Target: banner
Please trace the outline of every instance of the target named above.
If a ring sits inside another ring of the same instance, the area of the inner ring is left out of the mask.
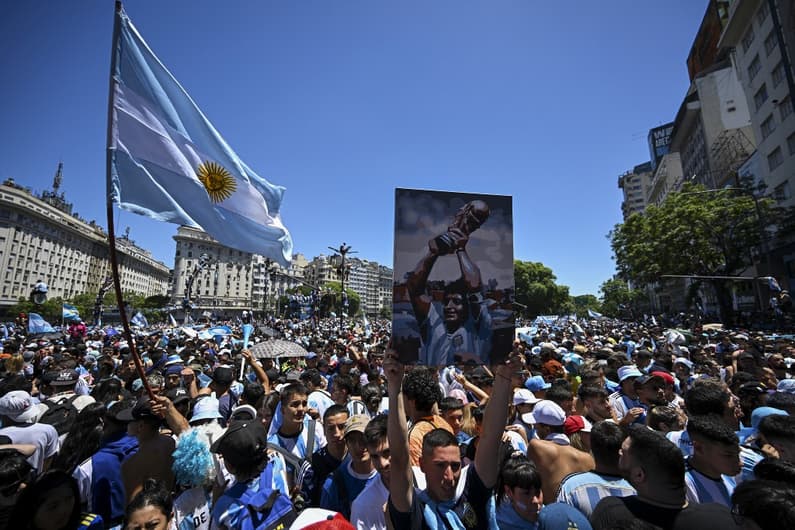
[[[393,323],[393,344],[401,362],[441,366],[447,366],[457,362],[500,363],[512,349],[515,321],[513,310],[514,277],[513,256],[512,197],[503,196],[402,189],[396,189],[395,208]]]

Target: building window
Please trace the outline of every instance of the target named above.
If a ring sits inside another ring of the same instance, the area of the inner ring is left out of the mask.
[[[769,14],[769,7],[768,2],[762,1],[756,15],[757,22],[760,26],[764,23],[766,19]]]
[[[767,157],[770,172],[773,171],[783,163],[783,155],[780,147],[776,147]]]
[[[773,196],[776,201],[782,202],[788,200],[791,196],[789,181],[785,181],[774,189]]]
[[[782,122],[793,112],[793,106],[792,101],[790,95],[787,95],[779,104],[780,117]]]
[[[774,87],[777,87],[784,78],[785,74],[783,63],[784,62],[780,61],[773,70],[771,75]]]
[[[764,45],[767,56],[768,56],[772,53],[776,46],[776,39],[775,35],[772,30],[765,40]]]
[[[787,139],[788,151],[790,155],[795,155],[795,133],[792,133]]]
[[[755,34],[754,36],[753,26],[749,24],[749,27],[745,35],[742,39],[743,52],[746,53],[752,44],[754,40]]]
[[[771,113],[762,123],[760,127],[761,128],[762,138],[765,139],[775,130],[775,126],[773,114]]]
[[[758,111],[760,108],[768,98],[768,94],[767,91],[766,86],[764,83],[755,94],[754,97],[755,109]]]
[[[751,62],[747,69],[748,73],[749,81],[752,81],[761,69],[761,63],[758,53]]]

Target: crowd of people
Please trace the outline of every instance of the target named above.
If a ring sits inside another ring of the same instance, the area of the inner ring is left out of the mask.
[[[596,529],[795,528],[795,341],[790,337],[719,329],[667,330],[656,326],[603,319],[540,324],[517,336],[505,362],[489,367],[471,361],[438,367],[402,364],[390,347],[390,323],[382,320],[363,326],[349,320],[341,330],[337,320],[269,320],[257,323],[244,348],[242,322],[226,322],[233,334],[208,336],[195,329],[162,325],[137,330],[134,347],[140,356],[143,379],[128,341],[114,329],[85,328],[47,338],[26,335],[24,328],[10,326],[0,354],[0,528],[49,530],[82,528],[146,530],[269,529]],[[276,359],[261,355],[259,346],[275,339],[295,342],[306,352]]]

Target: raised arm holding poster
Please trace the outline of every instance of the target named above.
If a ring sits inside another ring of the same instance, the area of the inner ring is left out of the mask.
[[[493,364],[501,362],[510,351],[514,325],[512,306],[514,291],[513,270],[512,197],[504,196],[396,189],[396,213],[393,312],[393,344],[402,362],[444,366],[470,361]]]

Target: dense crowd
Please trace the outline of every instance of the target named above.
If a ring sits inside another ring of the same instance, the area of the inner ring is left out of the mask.
[[[36,337],[13,325],[2,345],[0,396],[0,529],[126,528],[131,530],[280,528],[435,529],[588,529],[795,528],[795,343],[792,337],[716,329],[667,330],[657,326],[606,320],[548,322],[521,329],[505,362],[490,367],[469,362],[443,367],[402,365],[389,347],[390,325],[386,320],[339,329],[337,320],[256,322],[244,348],[241,319],[225,323],[233,333],[209,336],[201,326],[139,328],[134,339],[146,377],[141,379],[129,344],[118,330],[77,326],[61,336]],[[273,340],[293,341],[301,352],[276,358],[261,354]]]

